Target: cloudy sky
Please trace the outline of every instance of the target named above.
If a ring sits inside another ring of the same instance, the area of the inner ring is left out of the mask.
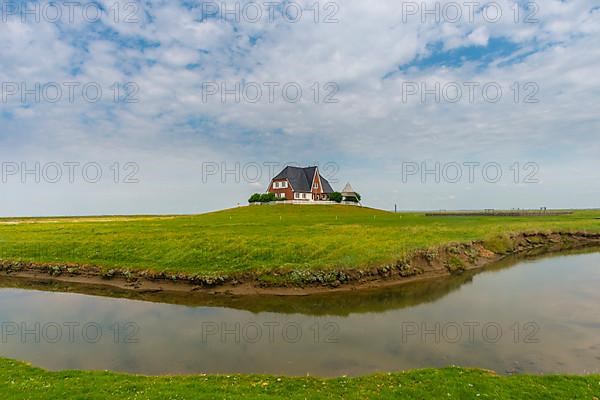
[[[600,4],[597,0],[521,2],[435,2],[361,1],[231,2],[167,1],[117,2],[112,1],[93,3],[2,3],[0,26],[0,216],[159,213],[195,213],[243,204],[251,193],[264,191],[271,175],[289,163],[296,165],[317,165],[338,190],[349,180],[368,205],[386,209],[452,209],[570,207],[600,207]]]

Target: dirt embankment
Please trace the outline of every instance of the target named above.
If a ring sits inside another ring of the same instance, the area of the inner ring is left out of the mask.
[[[452,275],[468,270],[479,268],[508,256],[535,250],[542,252],[553,252],[590,246],[600,246],[600,235],[582,232],[530,233],[504,236],[488,241],[476,241],[468,243],[452,243],[432,249],[418,251],[392,264],[371,268],[316,271],[311,270],[275,271],[260,274],[244,273],[233,276],[194,276],[148,271],[134,271],[123,269],[106,270],[96,266],[72,264],[45,264],[17,261],[0,261],[0,274],[37,280],[53,280],[65,282],[105,285],[141,292],[164,291],[202,291],[216,293],[249,294],[296,295],[381,287]]]

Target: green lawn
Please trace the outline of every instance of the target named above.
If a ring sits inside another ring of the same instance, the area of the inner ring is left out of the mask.
[[[0,258],[4,260],[19,260],[43,263],[62,262],[97,265],[108,268],[146,269],[193,274],[226,274],[236,272],[262,272],[277,268],[286,269],[318,269],[366,267],[391,262],[417,249],[432,247],[450,242],[463,242],[478,239],[489,239],[511,232],[536,231],[583,231],[600,232],[600,211],[579,211],[572,215],[540,217],[428,217],[418,213],[393,213],[370,209],[345,206],[300,206],[278,205],[246,207],[193,216],[157,217],[124,217],[40,219],[0,219]]]
[[[252,375],[149,377],[102,372],[83,372],[79,371],[49,372],[16,361],[0,359],[0,391],[3,400],[18,399],[169,399],[231,399],[236,398],[259,399],[362,399],[385,398],[420,399],[537,399],[585,399],[592,400],[600,397],[600,376],[521,376],[499,377],[482,370],[454,368],[417,370],[403,373],[383,374],[354,378],[319,379],[306,377],[294,378]]]

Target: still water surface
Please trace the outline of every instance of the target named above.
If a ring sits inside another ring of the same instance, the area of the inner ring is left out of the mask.
[[[257,373],[332,376],[454,365],[492,369],[502,373],[600,373],[600,252],[585,252],[517,262],[505,261],[478,273],[468,273],[455,277],[382,290],[290,298],[275,297],[233,298],[228,296],[158,295],[150,297],[113,292],[113,296],[139,296],[135,299],[57,292],[82,288],[45,286],[14,279],[0,279],[0,356],[23,360],[48,369],[79,369],[110,370],[149,374],[211,373]]]

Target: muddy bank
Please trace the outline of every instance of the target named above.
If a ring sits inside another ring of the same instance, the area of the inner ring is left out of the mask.
[[[110,287],[140,293],[169,292],[195,292],[209,294],[255,295],[259,294],[282,295],[303,295],[384,287],[453,275],[476,269],[510,256],[535,251],[540,254],[600,245],[600,235],[583,232],[557,232],[553,233],[530,233],[504,236],[485,241],[476,241],[468,243],[452,243],[432,249],[418,251],[392,264],[372,268],[318,271],[308,270],[285,271],[278,270],[267,273],[242,273],[237,275],[211,276],[173,274],[149,271],[136,271],[115,269],[107,270],[97,266],[70,264],[45,264],[17,261],[0,261],[0,275],[29,279],[33,281],[48,281]]]
[[[540,260],[561,256],[573,256],[600,252],[600,246],[587,246],[576,249],[563,250],[558,253],[547,252],[544,248],[538,248],[509,256],[478,269],[471,269],[461,273],[429,279],[423,279],[407,284],[402,283],[387,287],[366,288],[358,290],[330,291],[308,295],[284,296],[269,293],[238,295],[226,293],[217,293],[206,291],[139,291],[119,288],[114,286],[83,283],[70,283],[46,278],[36,279],[8,276],[0,276],[0,288],[35,290],[47,292],[69,293],[134,300],[149,302],[197,307],[220,307],[248,311],[253,313],[272,312],[283,314],[297,314],[315,316],[347,316],[352,314],[393,310],[434,302],[472,282],[476,275],[487,272],[491,273],[511,268],[519,263],[530,260]]]

